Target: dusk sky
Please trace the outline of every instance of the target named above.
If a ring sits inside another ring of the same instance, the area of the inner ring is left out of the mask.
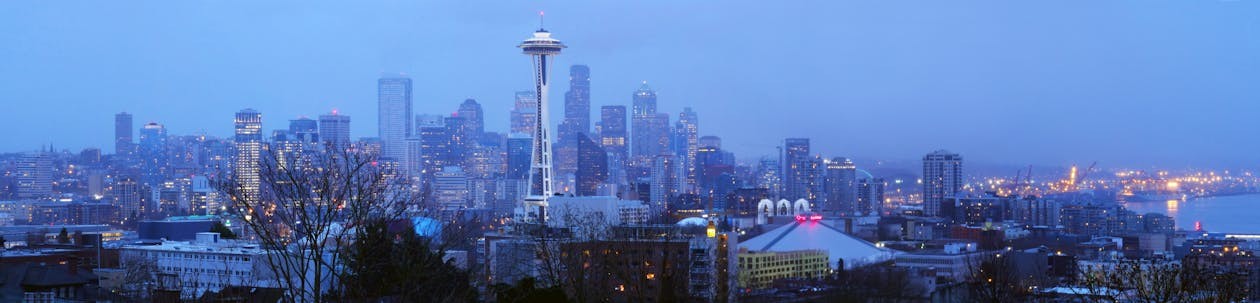
[[[569,64],[588,64],[592,71],[592,117],[597,122],[599,105],[630,105],[631,93],[645,80],[658,91],[660,108],[674,119],[686,105],[699,113],[700,135],[717,135],[742,159],[771,154],[786,137],[811,137],[815,154],[910,161],[939,148],[961,153],[970,161],[1009,164],[1066,165],[1099,161],[1101,166],[1258,168],[1260,159],[1260,0],[992,1],[454,1],[453,5],[413,1],[83,1],[72,6],[60,1],[0,1],[0,101],[3,105],[1,152],[30,151],[49,143],[76,151],[89,146],[112,150],[113,114],[124,110],[135,115],[136,127],[152,120],[166,125],[171,134],[231,135],[233,113],[246,107],[260,110],[267,130],[287,127],[287,120],[305,115],[313,117],[335,108],[352,117],[353,136],[376,136],[376,79],[383,73],[405,73],[414,79],[415,114],[450,114],[464,98],[475,98],[486,108],[487,130],[506,131],[514,91],[530,89],[530,61],[514,47],[538,27],[537,11],[546,11],[545,27],[570,46],[558,58],[556,76],[567,76]],[[556,81],[551,99],[553,123],[560,118],[567,81]]]

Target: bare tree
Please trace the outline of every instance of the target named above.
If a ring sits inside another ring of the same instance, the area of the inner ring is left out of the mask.
[[[841,270],[829,277],[826,281],[831,288],[822,296],[827,302],[875,302],[886,303],[918,301],[926,292],[922,285],[913,280],[909,268],[896,267],[889,264],[874,264],[846,270]]]
[[[354,239],[357,227],[374,219],[397,220],[406,206],[418,204],[409,183],[387,164],[378,162],[375,156],[359,152],[328,148],[328,152],[310,152],[298,157],[267,149],[261,158],[256,179],[246,176],[249,172],[236,171],[232,178],[215,180],[215,185],[231,202],[231,209],[243,218],[247,228],[246,237],[259,241],[271,253],[264,259],[268,268],[275,277],[272,282],[288,291],[284,299],[288,302],[321,302],[327,299],[323,296],[337,285],[341,247]]]
[[[1036,280],[1029,277],[1021,277],[1016,268],[1014,258],[1000,253],[994,254],[984,254],[973,257],[969,256],[965,259],[969,271],[965,281],[968,286],[972,301],[980,302],[1003,303],[1010,302],[1024,302],[1031,294],[1032,286],[1039,286]]]
[[[565,239],[551,239],[539,244],[539,253],[545,280],[563,288],[567,296],[575,302],[596,302],[609,300],[608,293],[613,289],[608,278],[610,272],[600,264],[599,258],[602,248],[597,244],[597,240],[605,238],[608,232],[609,224],[602,213],[573,208],[566,205],[549,211],[553,217],[562,219],[570,233]]]
[[[130,298],[138,300],[147,300],[151,290],[156,284],[157,280],[155,275],[159,272],[156,261],[153,259],[141,257],[127,257],[121,260],[120,264],[123,271],[121,279],[120,287],[111,290],[126,298]]]
[[[1124,301],[1157,303],[1168,302],[1241,302],[1247,298],[1247,274],[1241,271],[1209,266],[1183,265],[1177,262],[1142,260],[1121,260],[1113,263],[1105,263],[1101,266],[1081,266],[1077,284],[1082,291],[1078,295],[1083,301],[1100,302],[1119,302]]]

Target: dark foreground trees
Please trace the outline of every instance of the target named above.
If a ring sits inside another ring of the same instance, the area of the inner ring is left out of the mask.
[[[495,294],[496,302],[503,303],[536,303],[567,302],[571,301],[562,288],[558,286],[546,287],[539,286],[534,278],[526,278],[519,281],[514,285],[500,284],[490,287]]]
[[[428,238],[419,237],[410,227],[397,228],[397,232],[390,232],[390,221],[375,220],[362,226],[360,235],[344,255],[346,270],[339,298],[345,301],[398,302],[472,302],[477,300],[476,288],[472,287],[469,273],[456,267],[454,263],[443,259],[445,251]]]
[[[230,211],[243,219],[245,230],[241,238],[256,241],[273,252],[265,259],[265,273],[257,284],[285,289],[284,302],[377,301],[400,297],[404,301],[419,296],[436,294],[432,289],[395,287],[400,284],[439,278],[450,283],[433,287],[457,287],[444,289],[446,297],[426,297],[422,301],[431,302],[448,297],[455,301],[464,301],[459,286],[469,280],[441,262],[440,254],[435,255],[424,242],[416,239],[413,233],[383,233],[382,225],[402,221],[406,207],[420,208],[421,200],[407,179],[373,155],[351,150],[332,150],[295,152],[263,149],[257,165],[238,165],[232,175],[215,180],[215,187],[228,198]],[[343,262],[373,266],[390,271],[390,275],[377,277]],[[358,299],[340,298],[336,296],[355,294]],[[359,285],[352,289],[346,287],[347,282]],[[387,254],[370,254],[366,252],[387,252]]]
[[[1202,302],[1206,303],[1243,302],[1248,300],[1248,291],[1249,271],[1212,266],[1188,265],[1171,262],[1154,262],[1143,260],[1122,260],[1114,263],[1106,263],[1099,266],[1082,266],[1080,276],[1077,282],[1081,289],[1080,297],[1088,302]]]

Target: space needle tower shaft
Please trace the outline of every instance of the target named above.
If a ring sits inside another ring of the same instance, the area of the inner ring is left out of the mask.
[[[534,71],[534,85],[536,101],[536,112],[532,137],[532,148],[529,178],[529,193],[525,199],[522,206],[527,221],[533,221],[542,222],[546,220],[546,208],[548,204],[548,199],[554,194],[553,185],[553,171],[548,106],[551,66],[555,56],[559,54],[566,46],[558,40],[551,37],[551,33],[541,27],[541,21],[542,13],[540,12],[540,28],[518,46],[523,52],[531,58]]]

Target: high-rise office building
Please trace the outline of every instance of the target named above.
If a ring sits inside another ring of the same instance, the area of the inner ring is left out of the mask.
[[[720,136],[707,135],[706,136],[702,136],[698,139],[698,143],[699,147],[706,147],[706,146],[710,147],[721,148],[722,146]]]
[[[234,160],[233,173],[242,199],[249,199],[252,205],[256,205],[260,198],[261,176],[262,130],[262,118],[260,113],[252,109],[245,109],[236,113],[234,121],[235,127],[235,140],[236,154]]]
[[[467,99],[458,107],[457,115],[465,120],[466,137],[465,140],[470,144],[475,144],[481,140],[485,132],[484,125],[484,115],[482,107],[475,99]]]
[[[133,117],[130,113],[122,112],[115,115],[115,155],[125,157],[129,157],[134,150],[133,143]]]
[[[722,151],[719,147],[709,146],[702,146],[697,149],[695,169],[697,176],[697,187],[701,197],[713,202],[715,207],[724,205],[728,194],[737,188],[736,184],[733,159],[727,159],[728,152]]]
[[[578,136],[577,149],[578,168],[575,174],[576,182],[576,191],[578,196],[592,196],[597,195],[597,191],[602,184],[608,179],[608,153],[585,134],[574,134]]]
[[[443,160],[450,166],[464,166],[467,155],[472,146],[470,135],[471,135],[470,127],[467,119],[460,116],[450,116],[443,119],[443,125],[445,126],[448,137],[446,144],[448,151],[444,154],[448,157]]]
[[[389,76],[378,79],[379,138],[381,142],[381,159],[388,161],[402,161],[406,156],[406,139],[412,135],[413,128],[412,101],[412,80],[404,76]]]
[[[518,133],[530,135],[534,133],[534,124],[537,117],[537,113],[538,105],[536,93],[533,91],[519,91],[515,93],[513,110],[510,113],[510,133]]]
[[[170,169],[170,157],[168,149],[167,134],[163,125],[153,122],[144,125],[139,132],[140,136],[138,157],[143,176],[141,181],[150,186],[155,186],[163,182]]]
[[[825,167],[823,201],[821,209],[826,212],[833,213],[842,213],[848,215],[853,215],[855,211],[858,211],[857,202],[857,191],[856,168],[853,162],[846,158],[842,157],[837,157],[824,162]]]
[[[423,178],[425,169],[423,154],[424,154],[424,142],[422,136],[418,133],[418,134],[407,138],[407,149],[404,161],[400,161],[400,168],[401,172],[405,173],[408,177]]]
[[[762,158],[759,162],[755,174],[755,185],[760,188],[765,188],[768,196],[774,198],[783,197],[783,168],[778,159]]]
[[[661,154],[673,155],[671,139],[672,139],[671,130],[670,117],[668,113],[658,112],[650,127],[651,134],[650,135],[653,143],[650,149],[653,152]]]
[[[674,154],[679,157],[679,163],[683,172],[682,186],[687,188],[687,192],[694,192],[697,182],[698,177],[696,169],[696,156],[699,145],[698,124],[698,115],[689,107],[685,107],[674,127],[674,138],[671,142],[673,146]]]
[[[470,195],[468,180],[462,169],[456,166],[442,168],[442,171],[435,173],[432,193],[434,200],[445,216],[450,216],[455,212],[468,207]]]
[[[52,196],[52,180],[53,168],[51,156],[47,153],[42,151],[36,152],[25,153],[18,159],[16,171],[16,181],[17,185],[16,196],[19,198],[46,198]]]
[[[191,187],[189,199],[189,207],[193,215],[213,215],[218,213],[222,210],[219,198],[219,193],[212,185],[207,177],[203,176],[194,176],[190,179],[191,183]]]
[[[119,215],[125,223],[141,217],[148,211],[145,203],[149,190],[137,180],[127,177],[122,177],[115,180],[110,189],[110,195],[112,198],[112,204],[123,212]]]
[[[522,206],[522,214],[527,221],[535,219],[546,220],[546,209],[549,197],[553,194],[553,181],[551,145],[551,138],[549,132],[548,98],[550,86],[552,60],[566,46],[558,40],[551,37],[551,33],[541,28],[517,47],[522,49],[523,53],[530,56],[534,69],[534,83],[537,108],[533,127],[531,165],[529,174],[531,189]]]
[[[956,196],[963,188],[962,165],[963,158],[958,154],[943,150],[938,150],[923,156],[923,200],[924,214],[930,216],[939,216],[942,202],[947,198]]]
[[[870,215],[881,215],[884,211],[885,179],[879,178],[867,177],[859,180],[857,186],[857,205],[856,210],[859,214]]]
[[[577,168],[577,146],[579,138],[578,134],[588,134],[590,130],[590,79],[589,68],[584,65],[573,65],[570,69],[570,90],[565,94],[564,115],[558,126],[558,143],[555,148],[556,160],[556,174],[561,175],[573,174]]]
[[[272,136],[270,142],[267,142],[270,153],[276,156],[276,163],[285,167],[291,167],[296,168],[301,166],[303,161],[299,160],[305,156],[312,146],[308,146],[309,142],[302,141],[301,136],[294,134],[288,130],[273,130]]]
[[[319,132],[318,121],[316,120],[305,117],[299,117],[301,118],[290,120],[288,134],[294,138],[291,139],[308,144],[319,142]]]
[[[561,137],[570,136],[575,133],[588,133],[590,130],[590,70],[588,66],[584,65],[573,65],[570,69],[570,86],[569,90],[565,95],[565,110],[563,124],[569,126],[561,128],[560,133]]]
[[[600,136],[600,144],[610,153],[618,154],[620,159],[626,159],[628,155],[627,145],[628,137],[626,126],[627,119],[625,106],[603,106],[601,109]]]
[[[221,171],[226,172],[231,171],[233,164],[233,145],[231,140],[202,136],[197,158],[198,162],[197,166],[205,171]]]
[[[654,157],[651,172],[650,206],[661,212],[667,213],[672,210],[669,205],[670,200],[674,198],[678,192],[678,177],[679,173],[677,163],[674,157],[670,155],[659,155]]]
[[[328,147],[340,151],[345,151],[351,145],[350,130],[350,126],[351,116],[340,114],[337,110],[333,110],[328,114],[320,116],[318,124],[320,140]]]
[[[524,180],[528,179],[529,169],[531,161],[532,145],[532,138],[525,134],[518,133],[509,135],[506,145],[507,161],[507,170],[505,176],[508,179],[513,179]]]
[[[628,144],[629,138],[629,134],[627,130],[627,114],[625,106],[603,106],[601,109],[601,118],[599,130],[600,143],[609,156],[609,169],[610,173],[609,182],[620,185],[628,184],[627,175],[625,170],[626,162],[629,157]]]
[[[643,85],[636,91],[632,94],[631,132],[630,149],[631,157],[642,159],[643,158],[650,158],[660,154],[660,150],[656,149],[659,143],[656,133],[653,127],[657,122],[657,95],[644,81]]]
[[[447,161],[451,158],[448,154],[450,151],[449,145],[450,137],[444,124],[438,118],[437,122],[431,122],[426,125],[422,125],[419,130],[420,138],[420,166],[422,177],[426,181],[436,172],[448,165],[453,165]]]
[[[497,146],[479,146],[469,151],[467,159],[465,160],[466,166],[465,172],[470,178],[489,179],[503,174],[506,169],[506,161],[503,149]]]
[[[78,160],[86,164],[96,164],[101,161],[102,153],[99,148],[86,148],[79,152]]]
[[[563,187],[566,179],[573,175],[577,169],[577,147],[576,138],[562,138],[554,146],[553,150],[554,160],[553,158],[554,168],[554,172],[557,177],[557,182],[562,183],[556,186]],[[569,135],[572,137],[576,135]]]
[[[810,142],[808,138],[789,138],[784,141],[783,172],[783,197],[789,200],[806,199],[815,202],[811,197],[810,193],[813,181],[809,174],[810,161],[812,160],[810,156]]]

